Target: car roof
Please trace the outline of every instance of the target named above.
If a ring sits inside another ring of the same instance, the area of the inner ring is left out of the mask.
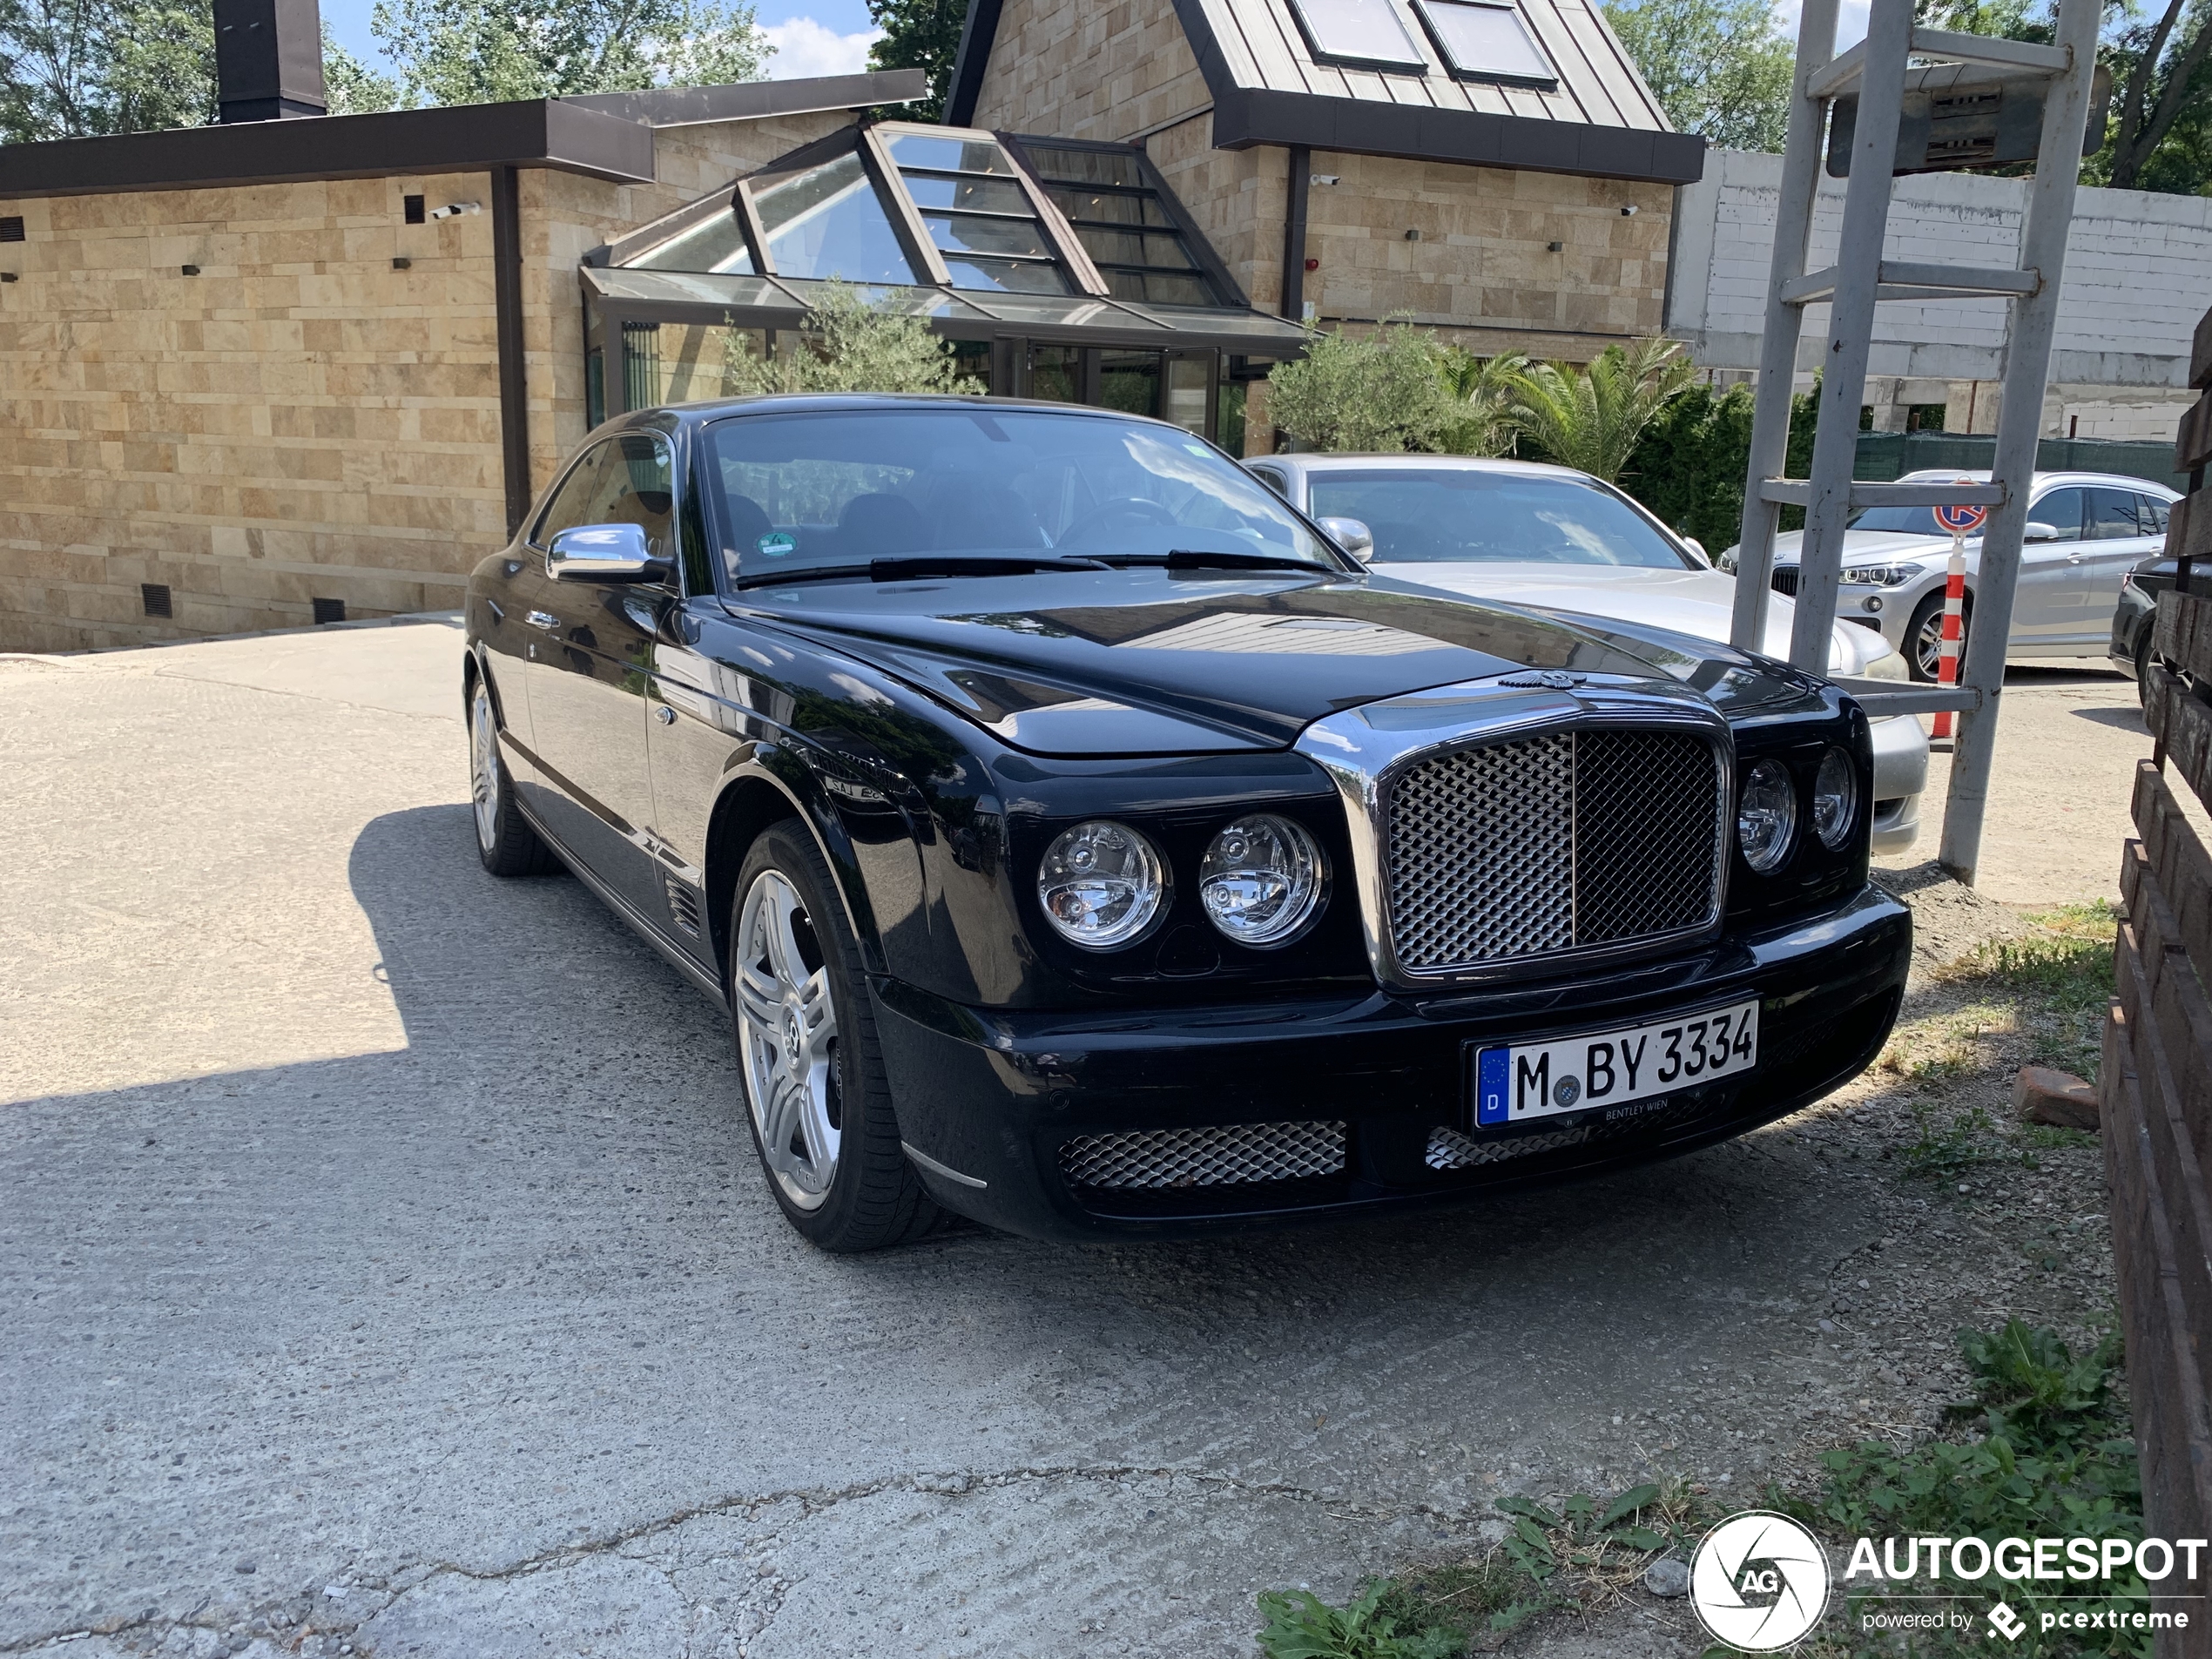
[[[1580,470],[1554,464],[1501,458],[1399,452],[1357,453],[1288,453],[1253,458],[1254,462],[1285,465],[1298,471],[1318,472],[1339,470],[1423,470],[1453,469],[1507,475],[1554,476],[1582,480],[1591,475]]]
[[[1041,399],[972,395],[952,393],[797,393],[713,398],[637,409],[610,419],[605,428],[615,431],[648,424],[665,429],[678,424],[699,424],[727,415],[932,407],[972,410],[983,407],[997,410],[1139,421],[1190,436],[1189,429],[1171,421],[1105,408]]]
[[[2156,481],[2135,475],[2080,470],[2037,471],[2033,475],[2032,489],[2039,489],[2061,483],[2074,485],[2101,485],[2119,489],[2152,492],[2169,499],[2179,499],[2178,492]],[[1939,482],[1968,481],[1985,483],[1993,478],[1992,469],[1926,469],[1902,475],[1897,482]]]

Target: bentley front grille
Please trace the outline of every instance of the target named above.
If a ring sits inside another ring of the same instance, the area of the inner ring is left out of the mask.
[[[1063,1176],[1072,1186],[1106,1189],[1182,1189],[1288,1180],[1341,1173],[1346,1163],[1346,1125],[1342,1122],[1295,1122],[1190,1128],[1077,1137],[1062,1145],[1059,1160]]]
[[[1652,727],[1568,731],[1448,752],[1411,766],[1390,788],[1385,837],[1387,898],[1397,961],[1410,974],[1437,974],[1548,954],[1677,934],[1709,925],[1717,914],[1721,880],[1721,759],[1701,734]]]

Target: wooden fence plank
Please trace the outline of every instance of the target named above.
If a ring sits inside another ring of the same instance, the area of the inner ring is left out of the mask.
[[[2202,800],[2212,805],[2212,709],[2173,675],[2155,672],[2145,715],[2151,732],[2166,747],[2167,759]],[[2172,631],[2176,644],[2188,645],[2185,623]],[[2166,621],[2165,600],[2176,596],[2161,596],[2161,623]],[[2202,682],[2212,687],[2212,676]]]
[[[2175,449],[2176,471],[2187,473],[2212,461],[2212,393],[2209,393],[2188,409],[2179,424]]]
[[[2212,859],[2155,764],[2148,759],[2138,762],[2132,813],[2161,890],[2178,917],[2181,938],[2202,978],[2212,967]]]

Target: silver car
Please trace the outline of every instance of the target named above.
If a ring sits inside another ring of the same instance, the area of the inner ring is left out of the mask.
[[[1701,548],[1677,536],[1628,496],[1577,470],[1533,463],[1442,455],[1298,454],[1249,460],[1247,468],[1309,516],[1339,522],[1328,527],[1379,572],[1465,596],[1651,625],[1718,643],[1729,638],[1734,580],[1715,570]],[[1874,721],[1873,850],[1889,855],[1910,847],[1916,837],[1928,759],[1927,738],[1917,718],[1904,717]],[[1869,628],[1838,623],[1828,669],[1831,674],[1905,679],[1906,665],[1879,634]],[[1770,606],[1765,646],[1771,655],[1787,657],[1792,608],[1779,598]]]
[[[2149,481],[2114,474],[2035,473],[2007,654],[2013,658],[2100,656],[2107,647],[2123,579],[2134,565],[2162,550],[2175,491]],[[1932,507],[1864,508],[1849,521],[1838,614],[1876,627],[1906,658],[1913,678],[1932,682],[1937,677],[1942,608],[1952,538],[1934,523]],[[1785,596],[1797,592],[1801,534],[1777,536],[1772,585]],[[1979,538],[1965,543],[1966,619],[1969,630],[1979,575]],[[1991,473],[1934,470],[1909,473],[1902,482],[1988,481]],[[1733,570],[1737,549],[1730,548],[1719,560],[1723,570]]]

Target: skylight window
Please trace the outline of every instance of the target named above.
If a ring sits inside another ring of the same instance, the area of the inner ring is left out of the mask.
[[[1514,4],[1486,3],[1484,0],[1412,0],[1454,78],[1553,89],[1558,85],[1557,73]]]
[[[849,152],[822,165],[752,185],[752,195],[765,237],[768,255],[778,274],[799,277],[839,278],[848,282],[913,284],[917,280],[858,153]]]
[[[1425,74],[1427,64],[1392,0],[1290,0],[1291,10],[1316,61]]]
[[[986,136],[956,137],[897,131],[887,133],[883,145],[929,239],[942,260],[953,287],[1062,295],[1072,292],[1065,271],[1010,158],[996,141]]]
[[[1025,138],[1022,149],[1051,199],[1069,221],[1116,299],[1158,304],[1201,307],[1222,303],[1134,151],[1078,149]]]

